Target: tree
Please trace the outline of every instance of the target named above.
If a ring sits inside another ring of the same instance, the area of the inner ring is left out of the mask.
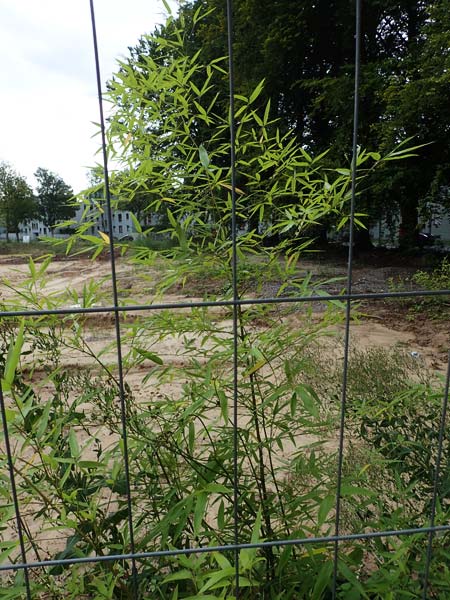
[[[382,216],[393,217],[400,213],[405,226],[413,235],[418,226],[419,209],[426,201],[439,199],[449,178],[448,153],[449,110],[445,100],[449,92],[448,20],[449,0],[403,0],[393,3],[388,0],[367,0],[362,6],[362,31],[359,142],[361,146],[388,149],[411,136],[421,144],[434,143],[423,148],[415,160],[387,165],[377,173],[368,191],[358,199],[361,210],[367,213],[366,225]],[[262,105],[271,100],[271,117],[280,119],[280,131],[294,130],[299,143],[313,155],[329,149],[327,157],[330,166],[341,162],[351,149],[354,60],[354,4],[344,0],[318,0],[313,3],[302,0],[281,0],[275,3],[264,0],[234,0],[234,51],[236,92],[246,97],[263,77],[266,83],[258,101]],[[195,0],[182,3],[177,22],[186,22],[185,37],[190,55],[200,52],[202,60],[211,61],[227,54],[225,3],[218,0]],[[138,65],[155,56],[155,47],[144,37],[133,51],[133,60]],[[173,23],[157,31],[163,39],[170,37]],[[208,13],[200,22],[196,17],[199,10]],[[222,88],[226,91],[226,78],[222,79]]]
[[[58,175],[43,168],[38,168],[35,175],[38,182],[37,191],[37,197],[38,213],[43,222],[47,227],[52,228],[60,221],[72,218],[76,212],[76,207],[70,202],[73,197],[73,191],[71,187],[65,183],[63,179]]]
[[[450,91],[450,56],[448,50],[450,39],[450,0],[439,0],[428,4],[426,12],[426,21],[414,21],[415,35],[411,41],[409,52],[396,72],[386,83],[383,93],[383,100],[385,107],[385,117],[376,127],[380,142],[385,147],[400,137],[413,136],[421,143],[426,144],[419,158],[390,170],[391,186],[399,205],[406,243],[414,238],[414,234],[426,218],[426,205],[432,203],[437,203],[448,207],[448,195],[442,192],[447,188],[450,178],[450,151],[448,140],[450,129],[450,108],[447,101]]]
[[[141,39],[139,49],[148,48],[150,55],[130,48],[131,57],[121,62],[119,70],[109,84],[109,98],[112,108],[107,132],[108,150],[121,171],[112,175],[111,189],[120,200],[138,198],[143,210],[165,213],[178,234],[180,245],[187,246],[194,238],[204,248],[222,238],[225,249],[229,247],[230,223],[230,184],[231,180],[228,95],[223,86],[227,78],[227,64],[222,57],[205,60],[200,52],[191,53],[190,30],[182,14],[179,21],[170,18],[166,25]],[[279,120],[270,119],[270,102],[264,103],[264,82],[260,81],[253,90],[235,96],[235,166],[237,197],[236,221],[254,233],[251,242],[254,250],[262,245],[271,244],[280,235],[290,247],[294,245],[288,238],[294,238],[298,248],[306,240],[311,241],[311,229],[328,219],[342,227],[347,220],[350,182],[350,169],[336,169],[325,150],[314,158],[296,138],[294,129],[282,132]],[[372,173],[375,166],[386,163],[379,154],[361,151],[358,160],[358,186],[368,170]],[[401,144],[384,155],[389,162],[410,152]],[[197,11],[191,20],[200,29],[204,17]],[[308,206],[310,218],[303,217]]]
[[[204,248],[221,240],[225,251],[229,251],[230,212],[229,111],[221,94],[221,83],[226,73],[222,59],[202,63],[196,54],[190,56],[186,51],[184,31],[168,23],[165,40],[155,34],[146,38],[149,47],[153,49],[152,56],[134,57],[121,64],[121,68],[109,86],[109,95],[113,108],[109,122],[108,137],[111,151],[122,168],[121,188],[138,194],[143,204],[150,211],[166,213],[183,248],[197,242]],[[339,215],[348,200],[348,176],[323,172],[320,159],[316,161],[297,144],[291,132],[282,135],[269,118],[269,105],[257,110],[263,90],[261,81],[249,95],[236,97],[236,165],[238,185],[237,218],[245,222],[253,218],[270,224],[262,235],[268,237],[289,231],[301,234],[326,215]],[[256,247],[262,237],[255,232],[254,237],[249,238],[250,245]],[[218,89],[211,101],[209,91]],[[328,185],[329,194],[323,194],[324,185]],[[303,215],[311,203],[307,220]],[[311,193],[305,194],[305,187],[309,185]]]
[[[5,228],[7,241],[9,241],[9,233],[15,233],[18,241],[19,237],[19,225],[26,222],[31,219],[36,215],[36,202],[31,188],[27,183],[25,178],[18,174],[6,163],[0,163],[0,221]]]

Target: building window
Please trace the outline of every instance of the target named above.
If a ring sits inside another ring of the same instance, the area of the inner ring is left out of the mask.
[[[119,229],[119,233],[122,233],[123,232],[123,228],[120,224]]]
[[[127,211],[126,216],[126,220],[129,220],[129,214]]]
[[[122,213],[118,213],[118,221],[121,222],[122,222]]]

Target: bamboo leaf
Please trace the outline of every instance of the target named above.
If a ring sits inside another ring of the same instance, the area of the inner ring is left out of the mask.
[[[260,508],[257,513],[256,517],[252,532],[251,541],[252,544],[256,543],[261,539],[260,536],[261,527],[262,521],[262,512]]]
[[[228,399],[224,391],[222,390],[217,390],[217,395],[219,399],[221,414],[225,424],[228,422]]]
[[[257,362],[250,368],[243,373],[243,377],[248,377],[256,372],[262,368],[267,362],[266,358],[263,358]]]
[[[24,341],[24,320],[22,317],[17,335],[14,341],[11,341],[7,356],[4,372],[4,376],[2,380],[3,391],[10,391],[14,380]]]
[[[189,451],[192,455],[193,454],[195,446],[195,426],[194,424],[191,420],[189,423],[188,430],[188,435]]]
[[[203,518],[204,518],[205,510],[208,498],[208,494],[203,491],[198,494],[196,501],[194,512],[194,522],[193,520],[194,528],[194,535],[198,535],[201,527]]]
[[[258,98],[262,91],[264,87],[264,83],[265,81],[263,78],[258,84],[250,96],[249,100],[249,104],[251,104]]]
[[[318,418],[319,416],[319,406],[320,402],[317,396],[310,387],[302,384],[296,386],[295,390],[301,400],[306,411],[312,416]]]
[[[207,152],[202,143],[199,147],[199,155],[200,161],[203,167],[207,169],[209,167],[210,163],[209,157]]]
[[[98,232],[100,236],[105,243],[106,244],[110,244],[110,240],[109,236],[105,233],[101,231]]]
[[[43,412],[39,420],[39,426],[35,436],[39,439],[43,436],[47,429],[50,416],[50,411],[52,407],[52,401],[47,401]]]
[[[219,185],[231,191],[233,190],[233,188],[230,184],[223,182],[218,182],[218,186]],[[241,195],[243,195],[246,193],[240,189],[236,187],[234,187],[235,192]]]
[[[172,11],[170,5],[167,0],[162,0],[162,2],[166,11],[169,16],[172,15]]]
[[[171,209],[167,209],[167,215],[170,223],[174,229],[176,229],[178,225],[176,220],[173,214],[170,210]]]
[[[74,430],[71,427],[69,434],[68,439],[71,456],[75,459],[79,458],[80,453],[80,449],[76,435]]]
[[[219,530],[223,530],[225,525],[225,521],[224,514],[225,513],[224,508],[224,503],[222,499],[220,502],[218,511],[217,516],[217,523]]]
[[[140,223],[136,217],[133,213],[130,213],[130,216],[134,226],[137,233],[142,234],[142,227]]]
[[[318,513],[318,527],[322,526],[325,522],[330,512],[335,504],[335,495],[327,495],[322,501],[319,508]]]
[[[213,552],[213,557],[216,561],[221,569],[226,569],[232,567],[231,563],[228,560],[224,555],[218,552]]]
[[[164,578],[163,583],[166,583],[172,581],[188,580],[192,580],[193,578],[191,571],[187,569],[183,569],[174,573],[170,574]]]
[[[207,581],[201,589],[199,590],[199,594],[201,594],[214,587],[214,588],[218,587],[219,581],[223,584],[219,587],[224,587],[228,585],[234,576],[235,572],[235,567],[230,567],[228,568],[222,569],[213,573],[209,576]]]
[[[269,121],[269,117],[271,105],[271,103],[270,98],[266,105],[264,114],[263,118],[263,122],[265,126],[267,125]]]
[[[142,348],[135,348],[135,351],[144,358],[149,360],[157,364],[162,365],[163,365],[163,360],[157,355],[156,354],[146,350]]]

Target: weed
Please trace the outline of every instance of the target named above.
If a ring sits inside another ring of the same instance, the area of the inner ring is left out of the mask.
[[[390,280],[390,290],[394,292],[418,289],[432,292],[450,290],[450,263],[446,256],[440,264],[430,271],[419,270],[411,276],[409,280],[397,281]],[[421,314],[433,320],[447,320],[449,316],[450,303],[449,299],[450,293],[447,295],[418,296],[414,298],[399,298],[394,300],[394,302],[399,302],[405,306],[409,312],[408,318],[413,321],[417,316]]]

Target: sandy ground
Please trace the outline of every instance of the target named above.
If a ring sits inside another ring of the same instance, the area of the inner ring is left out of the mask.
[[[112,302],[111,286],[109,280],[110,266],[108,261],[93,262],[87,259],[68,260],[53,262],[36,285],[26,287],[30,274],[28,266],[5,257],[0,257],[0,300],[6,307],[13,307],[18,288],[30,296],[30,300],[21,302],[28,308],[46,307],[46,298],[50,297],[61,307],[68,308],[84,304],[83,295],[97,306],[109,306]],[[449,324],[422,320],[419,325],[410,321],[382,300],[357,308],[362,317],[352,323],[350,330],[351,348],[363,349],[396,347],[415,356],[433,369],[444,371],[449,339]],[[84,337],[92,356],[73,348],[63,349],[64,364],[79,368],[93,364],[95,356],[101,357],[101,361],[115,371],[117,366],[117,354],[114,346],[115,332],[113,317],[109,315],[98,315],[89,319]],[[154,287],[158,277],[158,271],[147,267],[139,268],[120,259],[117,263],[117,275],[120,303],[147,304],[161,299],[155,297]],[[403,267],[385,267],[373,268],[367,266],[354,269],[354,292],[379,292],[387,289],[389,279],[406,273]],[[180,339],[169,335],[152,348],[165,363],[182,367],[184,359]],[[126,381],[137,399],[145,400],[151,381],[144,387],[142,381],[148,362],[137,368],[125,369]],[[324,265],[306,261],[301,264],[304,271],[314,270],[318,277],[338,277],[344,274],[343,265]],[[198,295],[189,294],[188,290],[178,288],[164,297],[164,301],[172,303],[201,300]],[[30,531],[45,546],[49,541],[37,522],[26,520]],[[170,381],[160,391],[177,397],[183,381]],[[342,354],[343,324],[334,328],[338,359]],[[231,334],[231,322],[224,319],[220,308],[215,310],[224,335]],[[301,327],[302,315],[290,314],[291,327]],[[128,339],[124,334],[122,352],[125,357],[131,350]],[[36,353],[26,358],[29,364],[37,364],[40,360]],[[64,545],[63,534],[60,541],[51,540],[52,548]],[[333,284],[327,291],[338,292],[343,284]],[[101,429],[94,432],[100,439],[105,435]],[[274,284],[268,286],[267,295],[272,295]],[[126,323],[121,323],[122,332],[126,332]],[[14,537],[12,529],[9,534]]]
[[[449,322],[434,322],[418,313],[413,320],[399,307],[380,300],[363,304],[357,309],[360,317],[351,327],[352,343],[367,348],[373,345],[390,347],[398,345],[412,352],[418,352],[425,356],[438,368],[445,362],[450,340]],[[94,261],[84,258],[53,262],[32,289],[39,304],[45,307],[44,299],[50,295],[60,307],[67,308],[83,305],[83,289],[96,289],[93,304],[97,306],[112,306],[112,291],[109,279],[110,265],[108,261]],[[201,286],[193,292],[179,287],[169,291],[163,298],[156,298],[154,288],[159,276],[158,269],[131,265],[120,258],[116,264],[116,269],[120,304],[146,304],[163,301],[175,304],[179,302],[199,301]],[[353,292],[358,293],[381,292],[389,289],[390,281],[409,276],[415,269],[411,266],[373,266],[369,265],[353,267]],[[26,284],[29,274],[28,266],[8,257],[0,257],[0,302],[9,305],[17,293],[13,288],[17,289]],[[301,272],[314,272],[316,279],[322,280],[345,276],[345,265],[341,263],[331,264],[314,261],[301,261]],[[102,337],[105,341],[112,333],[106,326],[108,319],[99,317],[98,323],[101,330],[91,334],[96,346]],[[338,293],[344,286],[344,280],[324,286],[329,293]],[[268,296],[273,296],[277,285],[269,284],[263,293]],[[36,307],[36,303],[26,302],[22,298],[21,303],[31,310]]]

